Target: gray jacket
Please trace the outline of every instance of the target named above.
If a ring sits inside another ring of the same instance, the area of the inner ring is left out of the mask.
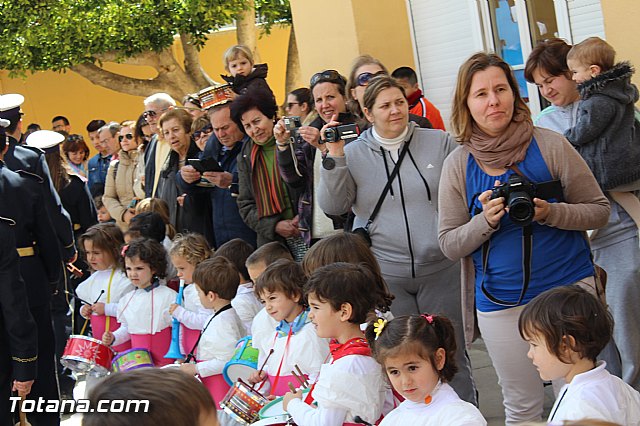
[[[638,89],[631,82],[632,68],[626,61],[616,65],[611,69],[577,86],[582,100],[579,105],[576,125],[564,133],[566,137],[582,156],[592,171],[602,189],[607,190],[636,181],[640,178],[640,124],[635,118],[634,104],[638,99]]]
[[[410,147],[400,167],[400,171],[369,230],[372,242],[372,250],[385,274],[401,277],[406,276],[420,276],[436,272],[451,265],[452,261],[446,259],[439,247],[437,235],[438,229],[438,187],[444,159],[457,145],[450,135],[440,130],[418,128],[414,123],[409,123],[409,131],[405,139],[411,138]],[[356,223],[363,224],[368,220],[394,168],[394,162],[387,151],[373,138],[372,129],[368,129],[355,141],[345,146],[345,157],[333,157],[336,166],[331,170],[321,169],[320,187],[318,191],[318,203],[326,214],[339,215],[352,210],[356,216]]]

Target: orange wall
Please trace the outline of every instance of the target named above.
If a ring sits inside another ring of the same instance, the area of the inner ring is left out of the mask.
[[[60,73],[47,71],[29,75],[26,79],[18,78],[9,78],[7,71],[0,71],[0,93],[20,93],[26,98],[22,108],[25,114],[23,118],[23,131],[29,123],[38,123],[45,129],[51,129],[51,119],[57,115],[63,115],[69,118],[73,132],[86,135],[85,127],[90,120],[98,118],[111,121],[135,120],[143,110],[143,97],[133,96],[113,91],[94,84],[73,72]],[[263,62],[269,63],[268,81],[280,104],[284,102],[284,95],[286,60],[289,32],[289,27],[281,28],[274,28],[270,34],[258,39],[258,48]],[[216,81],[222,81],[219,74],[226,74],[222,60],[223,53],[227,48],[236,43],[235,30],[227,30],[211,34],[207,45],[200,53],[200,60],[205,71]],[[112,71],[139,78],[152,78],[154,74],[153,68],[114,64],[106,64],[105,68]]]

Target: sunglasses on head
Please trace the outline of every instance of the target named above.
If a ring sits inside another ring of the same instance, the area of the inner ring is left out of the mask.
[[[67,141],[71,142],[75,142],[84,141],[84,139],[82,135],[76,134],[72,134],[67,137]]]
[[[118,137],[118,141],[121,142],[123,141],[125,137],[129,140],[133,140],[134,136],[133,134],[129,133],[125,135],[121,135]]]
[[[193,135],[194,139],[198,139],[204,134],[210,134],[212,131],[212,126],[210,125],[206,125],[206,126],[199,130],[195,131]]]
[[[367,86],[372,78],[373,78],[380,75],[386,75],[385,71],[381,70],[381,71],[375,73],[365,72],[358,75],[356,81],[358,86]]]
[[[345,79],[338,71],[334,70],[325,70],[325,71],[317,73],[312,76],[310,80],[310,86],[312,87],[321,82],[325,82],[344,83]]]

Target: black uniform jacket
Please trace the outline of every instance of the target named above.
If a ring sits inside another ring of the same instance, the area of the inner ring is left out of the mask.
[[[22,254],[20,256],[20,272],[26,284],[29,306],[40,306],[49,302],[53,290],[61,278],[61,273],[63,269],[62,259],[56,235],[43,200],[44,195],[37,177],[25,172],[16,173],[10,170],[0,160],[0,216],[16,221],[14,228],[16,246]]]
[[[52,184],[48,167],[46,163],[44,153],[39,149],[30,147],[17,145],[16,140],[8,136],[9,142],[8,150],[5,154],[4,159],[6,165],[11,171],[17,171],[22,170],[39,176],[42,181],[40,185],[41,190],[47,211],[53,226],[54,231],[61,248],[64,259],[68,260],[72,258],[76,252],[71,221],[68,214],[62,206],[60,199]]]
[[[9,358],[12,374],[5,376],[5,380],[29,381],[35,379],[36,375],[37,355],[37,336],[36,325],[28,308],[25,284],[20,275],[18,255],[16,249],[14,232],[15,222],[11,219],[0,217],[0,360],[0,365],[5,366]],[[9,387],[10,383],[0,383],[3,388]]]

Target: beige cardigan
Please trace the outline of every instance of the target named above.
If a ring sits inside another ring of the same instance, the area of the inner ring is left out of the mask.
[[[498,229],[493,229],[482,214],[470,217],[466,192],[466,169],[469,152],[463,147],[459,147],[445,160],[439,190],[439,243],[444,255],[453,260],[462,259],[462,303],[465,340],[469,345],[477,334],[475,319],[475,283],[474,268],[471,254],[486,241]],[[544,160],[553,178],[561,180],[565,202],[550,204],[550,212],[543,224],[561,229],[585,231],[591,229],[597,229],[607,224],[610,210],[609,202],[600,189],[592,173],[582,158],[562,135],[549,130],[535,127],[534,135]]]
[[[138,158],[138,150],[132,150],[127,152],[119,151],[119,159],[111,162],[108,171],[105,184],[105,191],[103,197],[103,202],[111,216],[124,231],[129,227],[123,220],[124,215],[130,202],[135,198],[140,199],[144,198],[144,193],[140,194],[134,191],[134,184],[137,178],[136,173]],[[118,164],[117,169],[116,173],[116,164]]]

